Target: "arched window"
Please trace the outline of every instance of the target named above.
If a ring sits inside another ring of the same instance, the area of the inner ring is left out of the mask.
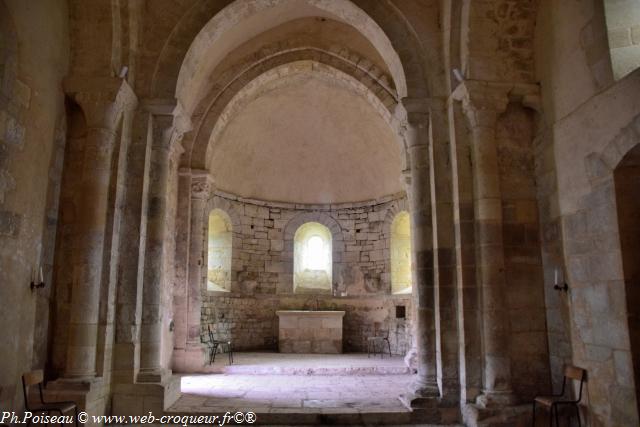
[[[411,248],[410,215],[405,210],[396,215],[391,225],[391,272],[392,294],[407,294],[412,292],[412,271]]]
[[[330,230],[325,226],[316,222],[308,222],[299,227],[294,236],[294,292],[331,292],[332,286],[332,238]]]
[[[212,291],[223,291],[227,292],[231,290],[231,271],[232,249],[232,226],[228,215],[219,209],[215,209],[209,214],[208,229],[208,257],[207,280],[207,290]]]

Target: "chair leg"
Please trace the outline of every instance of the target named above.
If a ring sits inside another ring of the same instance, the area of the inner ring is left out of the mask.
[[[552,405],[550,410],[549,413],[549,427],[553,427],[554,410],[554,406]]]
[[[75,415],[75,419],[74,420],[75,422],[75,426],[78,427],[78,411],[77,404],[74,408]]]
[[[578,423],[578,427],[581,427],[581,423],[580,412],[579,406],[578,404],[574,404]]]
[[[560,427],[559,422],[558,409],[558,405],[555,405],[555,421],[556,427]]]
[[[387,338],[386,342],[387,341],[389,353],[390,359],[392,355],[391,353],[390,342]]]
[[[534,399],[533,403],[532,420],[532,427],[535,427],[536,423],[535,418],[536,420],[536,403]]]

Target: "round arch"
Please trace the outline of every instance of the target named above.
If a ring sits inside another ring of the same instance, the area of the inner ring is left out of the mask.
[[[176,95],[187,112],[193,112],[198,101],[197,97],[205,88],[208,77],[222,59],[235,48],[245,41],[273,27],[298,18],[318,16],[344,22],[355,28],[369,40],[383,58],[389,69],[396,87],[400,96],[407,96],[407,88],[403,67],[397,52],[384,32],[372,18],[351,2],[338,2],[322,0],[274,0],[267,2],[260,0],[236,0],[211,19],[201,30],[193,41],[186,54],[176,81]]]
[[[437,45],[437,30],[420,38],[403,13],[408,13],[396,7],[389,2],[360,0],[333,2],[322,0],[305,0],[306,4],[314,6],[307,9],[307,13],[296,16],[292,14],[289,19],[305,16],[318,16],[319,11],[330,18],[336,18],[357,28],[367,24],[370,28],[362,34],[375,33],[375,39],[379,39],[378,45],[384,41],[384,45],[396,58],[392,61],[395,75],[402,71],[400,78],[407,84],[397,86],[400,97],[426,97],[430,94],[427,72],[427,65],[439,75],[441,67],[440,53],[435,50],[421,48],[426,38],[433,39],[427,42],[428,46]],[[159,19],[154,20],[149,33],[159,33],[168,35],[151,40],[152,46],[151,50],[156,53],[157,60],[153,62],[141,58],[141,69],[137,76],[145,76],[147,80],[138,85],[142,96],[148,96],[152,98],[164,98],[174,96],[182,69],[180,64],[187,60],[187,55],[198,36],[210,46],[215,40],[206,36],[200,29],[207,28],[213,29],[217,38],[222,35],[222,28],[216,28],[211,22],[217,17],[222,20],[232,10],[244,7],[239,2],[204,0],[195,3],[185,11],[175,11],[175,20]],[[291,2],[291,0],[279,0],[270,2],[268,9]],[[246,10],[236,17],[235,22],[242,16],[248,17],[256,15]],[[438,7],[434,0],[422,6],[426,8]],[[246,37],[253,37],[252,32]],[[346,16],[345,20],[339,17]]]

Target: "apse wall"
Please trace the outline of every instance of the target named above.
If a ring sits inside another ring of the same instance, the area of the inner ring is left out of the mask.
[[[231,290],[227,292],[207,290],[207,268],[202,268],[201,287],[202,300],[201,323],[201,341],[209,342],[207,327],[211,327],[217,339],[231,339],[236,350],[251,350],[276,349],[278,332],[277,310],[318,308],[322,310],[344,310],[343,351],[365,351],[363,338],[372,332],[377,321],[390,330],[391,351],[395,354],[404,354],[411,346],[411,294],[391,295],[390,238],[392,221],[398,213],[408,209],[404,193],[368,202],[331,205],[307,205],[268,202],[238,198],[232,195],[219,193],[210,200],[207,212],[218,209],[226,213],[232,222],[232,245]],[[308,222],[317,222],[328,227],[332,232],[333,259],[332,290],[316,293],[293,291],[293,236],[298,227]],[[203,260],[207,259],[207,245],[203,244]],[[200,235],[205,239],[208,233],[205,228]]]

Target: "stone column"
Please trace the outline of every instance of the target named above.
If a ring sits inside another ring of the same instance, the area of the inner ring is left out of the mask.
[[[403,103],[407,112],[407,126],[405,137],[410,163],[410,192],[409,196],[411,215],[413,259],[414,260],[413,277],[416,333],[417,363],[418,375],[411,389],[412,395],[410,405],[414,406],[425,398],[440,397],[436,377],[434,276],[433,261],[433,241],[431,207],[431,181],[429,163],[429,113],[424,104],[405,99]]]
[[[182,152],[181,142],[182,136],[191,126],[188,122],[173,114],[152,114],[150,117],[152,133],[151,159],[148,178],[145,243],[145,255],[143,261],[142,318],[140,334],[140,368],[137,378],[138,382],[161,382],[168,372],[162,363],[162,295],[167,279],[164,273],[166,259],[165,250],[167,213],[168,183],[170,159]]]
[[[505,287],[505,268],[503,242],[502,196],[500,186],[499,164],[496,135],[496,128],[499,115],[506,110],[508,102],[507,92],[504,87],[478,82],[464,82],[466,93],[462,96],[463,108],[471,128],[473,161],[474,199],[478,277],[481,294],[481,300],[483,359],[483,393],[476,399],[479,406],[507,405],[516,402],[512,389],[509,350],[509,321],[506,302]]]
[[[438,382],[441,392],[440,407],[446,406],[457,409],[460,397],[458,362],[459,361],[457,324],[456,320],[457,296],[455,278],[455,259],[454,242],[452,173],[450,157],[450,130],[445,101],[434,97],[430,101],[430,116],[431,158],[430,163],[432,174],[432,202],[435,291],[436,361]]]
[[[207,171],[191,170],[191,210],[190,239],[187,292],[187,340],[186,344],[188,352],[197,357],[193,361],[201,360],[204,364],[204,352],[200,337],[202,299],[201,295],[207,262],[204,258],[208,214],[207,209],[208,201],[215,191],[213,180]],[[202,355],[203,359],[196,359]]]
[[[97,79],[65,80],[65,91],[73,97],[83,110],[86,122],[86,140],[84,161],[77,192],[77,204],[82,210],[76,224],[73,252],[73,278],[65,373],[65,378],[82,379],[90,379],[96,376],[96,358],[101,284],[103,269],[105,234],[108,206],[108,195],[111,176],[112,157],[115,144],[118,125],[124,109],[134,109],[137,102],[135,94],[124,80],[114,78]]]

